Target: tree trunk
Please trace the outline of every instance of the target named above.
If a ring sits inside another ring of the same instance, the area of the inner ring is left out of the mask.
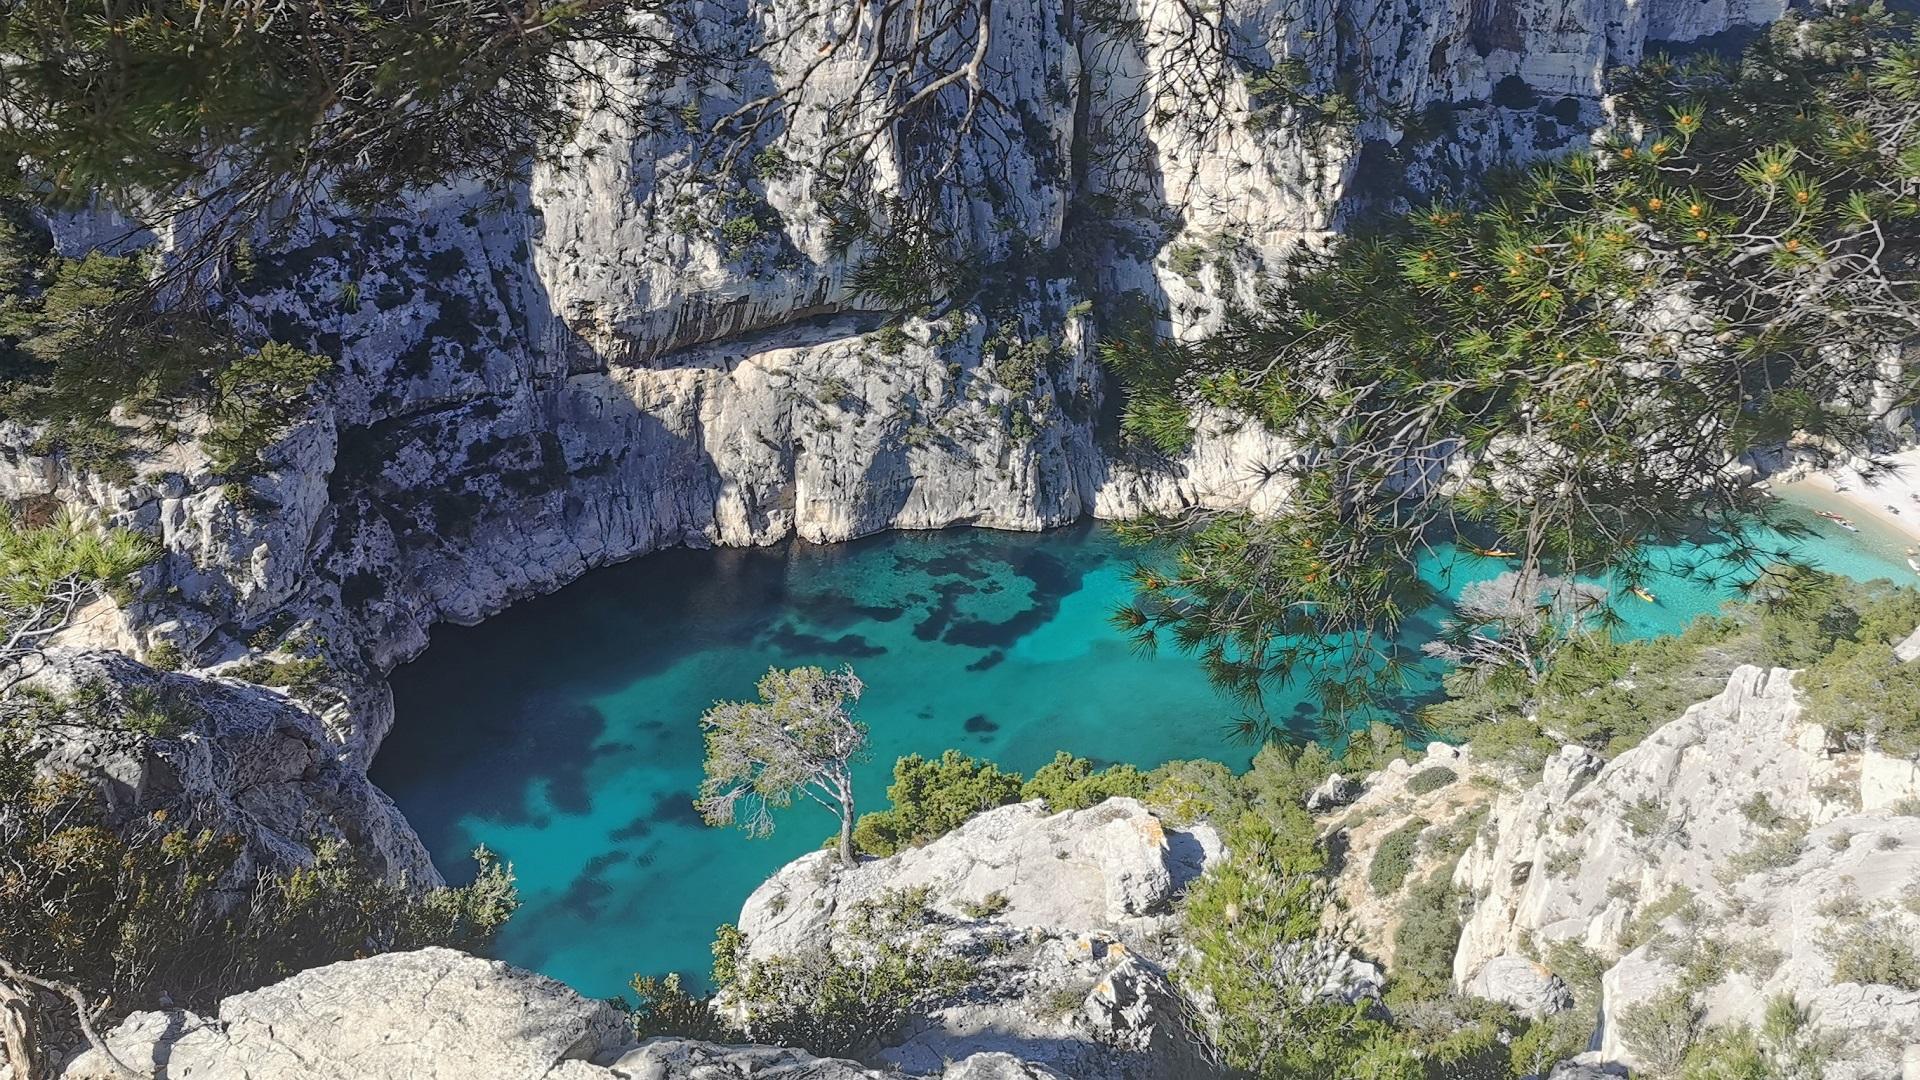
[[[107,1044],[94,1025],[94,1018],[84,993],[72,984],[42,978],[19,970],[6,960],[0,957],[0,1037],[13,1061],[13,1076],[27,1080],[41,1080],[48,1063],[32,1059],[37,1053],[38,1023],[34,1009],[33,995],[37,989],[65,998],[74,1009],[77,1023],[90,1048],[96,1052],[113,1072],[124,1080],[152,1080],[153,1073],[136,1071],[124,1063]],[[26,1059],[25,1067],[16,1062]]]
[[[838,846],[838,854],[841,865],[848,868],[854,867],[857,862],[852,842],[852,835],[854,820],[854,809],[850,798],[841,805],[841,816]]]

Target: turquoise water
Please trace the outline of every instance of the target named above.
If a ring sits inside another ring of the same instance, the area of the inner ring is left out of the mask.
[[[734,919],[750,890],[787,860],[820,845],[834,822],[810,804],[787,810],[774,837],[760,840],[702,825],[689,803],[702,775],[697,716],[717,698],[747,698],[768,666],[852,664],[868,686],[859,714],[872,726],[872,758],[856,776],[868,808],[879,807],[894,758],[953,747],[1028,772],[1060,750],[1148,767],[1173,758],[1210,757],[1243,767],[1252,751],[1228,732],[1240,709],[1216,695],[1192,661],[1170,653],[1143,660],[1107,623],[1109,612],[1127,597],[1126,569],[1143,554],[1097,526],[1038,534],[960,530],[893,534],[836,546],[789,545],[757,550],[669,551],[597,572],[551,596],[525,603],[475,628],[437,628],[432,649],[392,675],[398,718],[372,773],[416,826],[441,868],[458,879],[474,844],[484,842],[514,862],[524,903],[497,945],[501,958],[553,975],[596,997],[620,993],[631,974],[677,970],[705,979],[713,927]],[[1808,557],[1849,576],[1912,579],[1893,536],[1853,536],[1816,521],[1817,536],[1797,545]],[[1670,632],[1734,594],[1731,588],[1665,578],[1650,583],[1658,604],[1626,603],[1635,634]],[[1269,700],[1269,713],[1309,732],[1319,725],[1314,703],[1281,692]],[[1408,642],[1427,639],[1444,611],[1428,610],[1405,627]],[[1492,576],[1503,564],[1476,558],[1462,576]],[[1410,691],[1430,690],[1436,672],[1425,670]],[[1439,585],[1438,561],[1423,569]]]

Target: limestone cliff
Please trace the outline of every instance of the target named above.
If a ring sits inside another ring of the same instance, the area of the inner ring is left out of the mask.
[[[1470,752],[1370,776],[1359,799],[1327,820],[1349,849],[1339,891],[1348,903],[1348,925],[1368,951],[1389,959],[1401,893],[1380,897],[1364,878],[1383,835],[1413,827],[1420,839],[1409,880],[1449,871],[1464,915],[1453,967],[1455,989],[1541,1015],[1574,1006],[1566,983],[1597,975],[1593,1065],[1648,1067],[1657,1048],[1628,1019],[1635,1008],[1666,1000],[1683,1004],[1690,1032],[1731,1024],[1761,1025],[1769,1002],[1786,995],[1809,1012],[1815,1036],[1833,1051],[1823,1077],[1888,1079],[1920,1065],[1920,992],[1872,981],[1873,967],[1860,961],[1880,947],[1920,939],[1920,785],[1911,762],[1872,751],[1835,751],[1821,728],[1804,717],[1788,670],[1741,667],[1720,695],[1693,707],[1611,761],[1577,745],[1563,748],[1538,777],[1520,781],[1504,768],[1476,762]],[[1460,778],[1417,795],[1406,779],[1443,764]]]
[[[970,120],[953,92],[875,138],[862,204],[935,206],[947,256],[985,287],[974,299],[902,318],[857,285],[855,269],[886,241],[886,220],[847,240],[823,202],[817,165],[834,125],[881,107],[858,76],[882,46],[858,33],[818,71],[808,62],[831,31],[811,5],[785,0],[723,0],[685,34],[730,62],[696,73],[611,72],[656,107],[644,118],[612,107],[587,114],[571,144],[504,193],[456,183],[371,211],[314,204],[266,237],[230,308],[241,326],[338,358],[340,373],[245,491],[225,485],[190,441],[146,448],[135,482],[114,485],[31,451],[32,431],[0,420],[0,500],[80,505],[159,536],[169,553],[106,643],[138,653],[166,642],[202,671],[245,658],[325,655],[330,691],[314,703],[343,761],[364,769],[392,720],[382,674],[423,647],[436,621],[471,622],[607,563],[667,546],[840,540],[887,528],[970,525],[1026,529],[1193,505],[1267,505],[1286,493],[1266,478],[1281,449],[1260,433],[1211,418],[1180,461],[1113,451],[1111,406],[1094,348],[1102,328],[1147,324],[1180,337],[1205,331],[1229,302],[1249,303],[1288,251],[1337,227],[1348,209],[1450,187],[1490,166],[1576,145],[1603,117],[1605,74],[1661,40],[1688,41],[1765,22],[1781,13],[1777,0],[1410,3],[1240,0],[1205,7],[1160,0],[994,4],[983,53],[985,109]],[[709,131],[748,101],[770,93],[790,107],[732,166],[715,171]],[[78,251],[116,232],[88,214],[54,222],[63,249]],[[927,141],[949,147],[950,168],[928,165]],[[938,73],[913,69],[899,85],[922,86]]]
[[[1920,1061],[1920,992],[1862,981],[1846,957],[1877,942],[1920,939],[1920,805],[1910,766],[1876,753],[1834,753],[1820,727],[1804,720],[1788,671],[1742,667],[1725,690],[1607,763],[1571,747],[1552,762],[1538,787],[1499,800],[1487,828],[1460,865],[1455,882],[1477,898],[1456,956],[1456,976],[1464,982],[1503,953],[1550,957],[1554,942],[1575,943],[1609,963],[1603,978],[1598,1050],[1605,1057],[1643,1065],[1648,1050],[1622,1034],[1622,1014],[1686,983],[1694,988],[1699,1024],[1760,1023],[1768,1000],[1785,994],[1811,1010],[1815,1024],[1837,1036],[1833,1078],[1897,1076],[1905,1059]]]
[[[325,664],[297,695],[327,759],[362,774],[393,719],[384,671],[423,648],[438,621],[472,622],[599,566],[668,546],[840,540],[886,528],[970,525],[1023,529],[1199,505],[1264,506],[1286,496],[1267,468],[1283,451],[1263,434],[1211,417],[1178,461],[1117,449],[1096,337],[1130,324],[1188,337],[1212,327],[1228,303],[1249,303],[1288,252],[1339,227],[1347,211],[1450,187],[1490,166],[1576,146],[1604,116],[1605,74],[1661,40],[1686,41],[1765,23],[1783,10],[1778,0],[1496,0],[1413,5],[1403,0],[1236,0],[1213,6],[1158,0],[1042,0],[993,6],[981,66],[989,108],[969,121],[954,94],[936,95],[923,115],[879,132],[860,199],[876,212],[896,202],[935,207],[947,261],[966,268],[980,291],[910,312],[886,309],[855,273],[888,239],[886,219],[843,243],[815,182],[832,123],[880,107],[856,77],[885,44],[861,37],[818,72],[801,62],[829,33],[812,6],[791,0],[721,0],[688,32],[737,63],[695,72],[614,72],[659,107],[648,123],[611,108],[585,115],[572,143],[506,192],[455,183],[368,211],[317,202],[282,220],[235,285],[229,311],[243,329],[306,346],[339,362],[313,409],[269,454],[267,474],[237,488],[216,475],[192,440],[141,447],[136,480],[116,484],[34,451],[34,431],[0,419],[0,500],[28,508],[73,505],[156,536],[167,552],[130,608],[101,614],[83,644],[145,655],[164,644],[196,675],[259,680],[263,661]],[[747,148],[755,165],[714,171],[705,132],[752,97],[773,92],[792,107]],[[371,854],[425,882],[417,848],[379,798],[354,796],[367,818],[330,827],[375,840]],[[75,253],[114,235],[122,222],[76,213],[51,222],[62,249]],[[927,139],[946,138],[951,168],[930,167]],[[898,85],[925,86],[936,72],[907,70]],[[305,820],[304,794],[283,815]]]

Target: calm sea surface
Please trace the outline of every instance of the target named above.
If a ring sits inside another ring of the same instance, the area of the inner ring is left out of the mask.
[[[717,698],[747,698],[768,666],[851,664],[868,685],[859,715],[872,726],[872,757],[856,778],[867,809],[880,808],[893,760],[912,751],[932,756],[951,746],[1029,772],[1062,748],[1097,760],[1151,766],[1173,758],[1212,757],[1242,768],[1252,752],[1227,732],[1240,708],[1217,695],[1191,660],[1173,653],[1142,659],[1106,621],[1128,594],[1126,570],[1145,554],[1095,525],[1037,535],[965,530],[891,534],[841,545],[663,552],[599,572],[472,628],[437,628],[431,650],[393,674],[398,720],[375,764],[373,778],[394,797],[451,878],[468,874],[467,851],[482,842],[513,861],[524,903],[498,944],[498,955],[601,997],[622,992],[631,974],[679,970],[705,983],[713,927],[734,920],[749,891],[786,861],[819,845],[834,823],[811,803],[786,811],[774,836],[763,840],[704,826],[689,804],[702,775],[698,715]],[[1850,535],[1816,520],[1817,537],[1796,543],[1802,555],[1848,576],[1915,581],[1894,535]],[[1673,578],[1653,582],[1657,604],[1625,603],[1636,634],[1670,633],[1734,595],[1732,588]],[[1319,720],[1313,703],[1278,693],[1268,711],[1310,731]],[[1409,622],[1407,640],[1425,640],[1446,610],[1437,607]],[[1474,565],[1438,586],[1499,572],[1501,563],[1473,559]]]

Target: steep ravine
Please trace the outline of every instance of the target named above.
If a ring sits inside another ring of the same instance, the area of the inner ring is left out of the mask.
[[[375,212],[307,207],[258,256],[233,311],[241,324],[337,358],[340,371],[247,491],[230,490],[189,443],[151,454],[131,484],[113,484],[31,451],[32,431],[0,421],[0,497],[36,512],[61,503],[155,534],[167,552],[126,611],[97,612],[71,644],[149,655],[163,642],[185,655],[188,679],[262,675],[259,660],[324,659],[318,688],[300,695],[339,770],[360,778],[393,719],[383,673],[424,647],[435,622],[473,622],[599,566],[675,544],[759,544],[791,534],[826,542],[886,529],[977,525],[1021,529],[1197,505],[1256,505],[1282,496],[1260,467],[1279,451],[1262,433],[1211,420],[1181,461],[1138,460],[1106,451],[1104,379],[1093,352],[1096,325],[1146,319],[1182,337],[1204,331],[1296,245],[1337,228],[1347,210],[1574,144],[1600,120],[1605,71],[1637,60],[1650,40],[1691,39],[1778,16],[1778,3],[1499,0],[1426,9],[1401,1],[1230,4],[1215,47],[1199,48],[1184,3],[1041,1],[996,5],[988,69],[998,107],[964,135],[950,176],[927,176],[909,143],[956,120],[950,103],[878,143],[876,189],[939,204],[958,259],[984,269],[989,295],[888,326],[851,280],[878,237],[837,251],[805,177],[749,176],[742,192],[703,189],[687,126],[634,130],[611,114],[587,116],[573,146],[505,194],[451,184]],[[247,809],[285,854],[316,832],[348,835],[391,868],[434,879],[424,851],[376,792],[350,801],[309,797]],[[859,56],[798,90],[794,121],[774,138],[789,160],[810,161]],[[1347,92],[1364,118],[1345,129],[1318,122],[1311,107],[1250,96],[1249,72],[1301,60],[1301,102]],[[727,0],[703,30],[757,41],[800,17],[786,0]],[[714,120],[743,92],[715,83],[640,84],[674,113]],[[234,798],[232,771],[211,770],[164,796]],[[79,215],[52,223],[63,249],[77,252],[108,231]],[[736,84],[765,87],[796,67],[763,55]],[[1407,134],[1390,117],[1439,112],[1451,134]],[[749,195],[761,227],[744,240],[722,227]],[[159,789],[137,778],[125,786],[131,810]],[[311,770],[283,765],[296,788]]]

